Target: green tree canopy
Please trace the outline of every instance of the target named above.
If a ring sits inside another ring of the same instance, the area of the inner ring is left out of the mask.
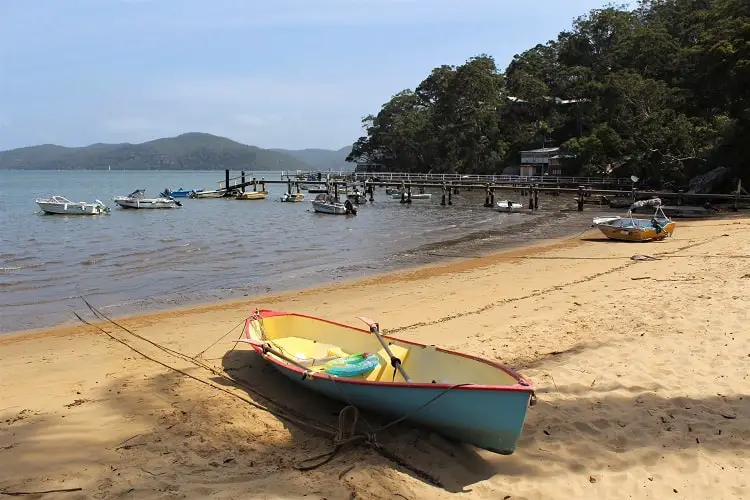
[[[570,30],[560,33],[557,38],[516,55],[504,71],[499,71],[493,58],[482,53],[461,65],[436,67],[416,88],[395,94],[377,114],[364,118],[367,134],[355,143],[347,161],[376,162],[392,170],[423,172],[499,173],[506,166],[518,164],[520,150],[556,145],[570,152],[570,172],[635,174],[655,184],[686,181],[689,177],[722,164],[747,181],[749,172],[745,159],[750,152],[750,3],[746,0],[642,0],[635,9],[613,6],[594,10],[574,21]]]

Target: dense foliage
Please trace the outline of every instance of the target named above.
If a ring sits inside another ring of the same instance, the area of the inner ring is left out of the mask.
[[[225,138],[203,133],[187,133],[175,137],[159,139],[139,144],[95,144],[84,147],[72,148],[53,145],[41,145],[0,152],[0,169],[16,169],[65,170],[71,169],[106,170],[110,167],[114,170],[202,170],[222,170],[228,168],[232,170],[288,170],[321,168],[318,164],[324,156],[339,166],[346,152],[319,150],[281,151],[269,150],[243,144]]]
[[[750,2],[746,0],[643,0],[635,10],[612,6],[595,10],[575,21],[571,30],[560,33],[556,39],[515,56],[504,72],[498,70],[492,57],[482,54],[459,66],[439,66],[414,89],[398,93],[376,114],[363,119],[368,135],[357,140],[347,160],[379,163],[390,170],[427,172],[496,173],[519,162],[519,151],[553,145],[561,147],[571,155],[567,165],[569,173],[628,175],[635,174],[657,185],[669,180],[680,183],[691,176],[717,166],[725,166],[748,181],[750,170],[745,164],[750,150]]]

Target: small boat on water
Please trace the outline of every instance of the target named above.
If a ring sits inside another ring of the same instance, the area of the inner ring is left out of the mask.
[[[348,198],[344,203],[342,203],[332,196],[326,193],[322,193],[317,195],[312,204],[314,211],[319,213],[339,215],[357,214],[357,210]]]
[[[495,209],[501,212],[516,212],[520,211],[523,207],[522,203],[517,203],[510,200],[502,200],[496,202]]]
[[[117,196],[113,198],[114,202],[122,208],[131,209],[157,209],[174,208],[182,206],[181,202],[170,197],[161,196],[156,198],[145,198],[145,193],[146,189],[138,189],[126,196]]]
[[[266,199],[268,195],[268,191],[249,191],[237,194],[236,199],[239,200],[259,200]]]
[[[110,208],[98,199],[92,203],[86,202],[74,202],[62,196],[56,195],[46,199],[37,198],[35,201],[44,213],[53,214],[78,215],[96,215],[110,212]]]
[[[280,197],[280,201],[285,202],[300,202],[304,201],[304,194],[302,193],[285,193]]]
[[[220,198],[224,197],[226,194],[226,190],[200,190],[191,192],[188,196],[190,198],[197,199]]]
[[[675,223],[665,215],[661,207],[661,202],[659,198],[633,202],[625,217],[617,216],[597,217],[592,220],[592,226],[597,227],[607,238],[615,240],[641,242],[662,240],[673,235]],[[648,206],[656,208],[654,215],[650,219],[633,217],[631,210]]]
[[[164,197],[181,198],[187,198],[193,193],[202,191],[202,189],[198,190],[186,190],[182,188],[177,190],[173,191],[166,187],[160,195]]]
[[[355,188],[353,191],[346,193],[346,198],[356,204],[366,204],[367,200],[366,194],[358,189]]]
[[[411,193],[411,200],[430,200],[433,194],[430,193]],[[390,194],[393,199],[402,199],[402,192],[401,191]],[[403,191],[404,197],[408,198],[408,194]]]
[[[490,361],[380,334],[378,324],[366,318],[359,318],[369,325],[370,331],[300,314],[259,309],[246,320],[243,335],[239,341],[249,344],[267,362],[286,376],[304,387],[354,406],[398,418],[406,416],[409,421],[426,426],[447,437],[497,453],[508,455],[514,453],[528,409],[536,400],[532,382],[509,368]]]

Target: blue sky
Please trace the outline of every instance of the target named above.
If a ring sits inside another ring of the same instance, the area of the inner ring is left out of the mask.
[[[569,28],[574,18],[606,3],[600,0],[53,0],[0,0],[0,150],[44,143],[78,146],[99,142],[139,142],[191,131],[209,132],[261,147],[305,148],[341,148],[362,135],[360,118],[374,112],[396,92],[416,86],[436,65],[459,64],[478,53],[492,54],[503,69],[515,54],[556,37],[558,32]]]

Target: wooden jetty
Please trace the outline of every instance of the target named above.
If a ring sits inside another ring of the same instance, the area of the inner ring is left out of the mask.
[[[574,194],[579,212],[587,203],[610,204],[612,199],[621,199],[623,207],[635,201],[657,197],[666,200],[674,200],[676,208],[688,204],[709,206],[716,202],[731,204],[732,210],[736,211],[750,205],[750,195],[744,194],[740,181],[733,193],[691,193],[637,189],[631,179],[614,179],[570,177],[558,177],[490,176],[446,174],[406,174],[337,172],[295,173],[283,172],[279,180],[247,178],[244,171],[240,176],[230,178],[230,172],[226,169],[224,181],[219,183],[219,189],[224,191],[226,185],[231,190],[242,191],[251,184],[256,191],[258,183],[264,191],[266,184],[286,184],[290,193],[294,187],[300,193],[300,184],[313,185],[325,185],[327,189],[337,191],[339,186],[362,186],[362,191],[373,201],[374,187],[386,187],[399,188],[402,192],[402,203],[411,203],[412,188],[422,192],[426,189],[442,190],[441,205],[453,205],[452,197],[462,189],[474,190],[481,189],[485,191],[485,207],[494,207],[496,191],[517,191],[523,196],[528,195],[528,209],[537,210],[539,193],[557,196],[566,193]],[[540,182],[526,182],[530,180],[540,180]],[[318,180],[307,180],[311,177]]]

